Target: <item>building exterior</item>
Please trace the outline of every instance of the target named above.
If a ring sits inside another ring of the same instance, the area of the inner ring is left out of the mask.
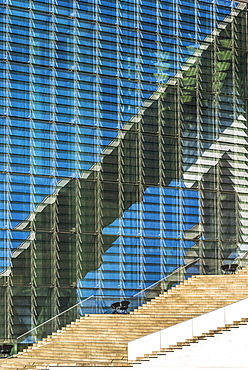
[[[95,0],[5,0],[1,5],[1,134],[0,191],[1,197],[0,222],[1,241],[0,250],[0,317],[2,338],[15,338],[87,297],[94,296],[83,311],[105,312],[113,301],[130,297],[169,275],[168,280],[158,287],[164,289],[194,274],[219,274],[222,264],[237,261],[241,266],[246,264],[248,228],[247,164],[247,5],[227,0],[202,1],[196,0],[117,0],[113,1]]]

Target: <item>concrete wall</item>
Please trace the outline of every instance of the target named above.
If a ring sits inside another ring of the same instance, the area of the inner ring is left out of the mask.
[[[161,370],[212,370],[235,370],[248,369],[248,325],[243,325],[238,328],[232,328],[231,331],[227,331],[222,333],[190,345],[174,351],[165,355],[159,355],[158,358],[153,358],[148,361],[143,362],[141,365],[134,365],[134,370],[144,369],[145,370],[152,370],[158,368]],[[51,365],[50,370],[71,370],[76,368],[74,367],[52,367]],[[77,367],[76,370],[92,370],[92,367]],[[114,367],[115,370],[130,370],[130,367]],[[110,370],[110,368],[105,366],[96,368],[100,370]]]
[[[208,370],[212,369],[225,370],[248,369],[248,325],[243,325],[238,328],[232,328],[231,331],[227,331],[222,334],[217,334],[213,337],[208,337],[206,340],[202,340],[189,346],[178,349],[165,355],[159,355],[158,358],[153,358],[141,365],[135,365],[134,369],[144,368],[144,370],[151,370],[155,368],[178,370]]]
[[[146,354],[152,353],[152,351],[158,351],[162,348],[166,348],[170,345],[176,344],[178,342],[182,342],[189,339],[215,329],[218,327],[223,327],[227,324],[230,324],[243,318],[248,317],[248,298],[247,298],[224,307],[199,316],[168,328],[143,337],[135,340],[128,343],[128,356],[129,360],[134,360],[138,357],[142,357]]]
[[[215,369],[221,370],[248,369],[248,325],[242,325],[238,328],[232,328],[231,331],[225,331],[212,337],[206,339],[174,351],[165,355],[160,355],[147,361],[134,365],[134,369],[144,368],[144,370],[151,370],[155,368],[179,370],[206,370]],[[152,353],[152,351],[161,349],[201,334],[233,322],[248,317],[248,298],[195,318],[174,326],[154,333],[128,343],[129,359],[133,360],[146,354]],[[62,367],[50,366],[49,370],[71,370],[76,368],[74,367]],[[117,370],[129,370],[131,367],[113,367]],[[92,370],[92,367],[76,367],[79,370]],[[109,370],[109,367],[94,367],[101,370]]]

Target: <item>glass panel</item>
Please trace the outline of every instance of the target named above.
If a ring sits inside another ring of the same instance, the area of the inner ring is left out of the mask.
[[[195,0],[137,1],[61,1],[7,0],[1,8],[0,43],[0,139],[2,155],[0,166],[0,287],[0,338],[15,338],[55,316],[48,324],[49,329],[40,329],[26,340],[33,341],[64,324],[61,313],[75,305],[75,312],[68,310],[67,321],[87,312],[108,312],[112,302],[130,298],[130,310],[194,274],[221,274],[221,264],[235,262],[246,266],[248,233],[247,228],[247,123],[246,118],[247,86],[247,5],[226,0],[212,2]],[[79,301],[94,296],[81,307]]]

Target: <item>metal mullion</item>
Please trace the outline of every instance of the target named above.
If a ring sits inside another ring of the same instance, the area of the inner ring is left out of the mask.
[[[233,114],[234,120],[238,119],[239,112],[238,111],[237,100],[239,97],[238,84],[237,80],[239,65],[238,67],[237,52],[238,43],[237,40],[237,21],[234,16],[231,26],[232,42],[232,76],[233,90],[232,92],[233,96],[233,100],[232,104],[233,108]],[[236,223],[235,232],[235,239],[234,241],[236,245],[236,251],[238,248],[238,244],[240,240],[240,221],[241,217],[240,206],[240,202],[237,191],[237,187],[234,185],[235,197],[235,225]],[[234,167],[236,168],[235,163],[236,165],[238,154],[238,150],[235,150],[234,159]],[[234,182],[236,186],[238,180],[236,180],[237,174],[235,170],[235,177]],[[235,146],[239,146],[240,144],[235,144]],[[236,143],[236,141],[234,136],[234,142]],[[234,132],[235,137],[236,136],[236,132]]]
[[[78,82],[80,79],[78,73],[79,68],[78,63],[79,59],[78,37],[79,33],[78,24],[78,11],[79,5],[77,0],[73,0],[73,39],[74,45],[73,50],[74,84],[73,88],[74,96],[74,119],[73,119],[76,124],[75,129],[75,146],[74,150],[76,151],[77,172],[77,176],[80,177],[81,173],[80,158],[80,120],[79,118],[80,114],[79,90],[79,86]],[[76,281],[72,283],[77,286],[78,282],[82,280],[82,257],[83,253],[82,248],[82,241],[81,236],[82,230],[81,226],[82,222],[81,211],[81,183],[79,179],[75,179],[76,185],[75,193],[76,201],[75,218],[76,222],[75,233],[76,241],[75,239],[76,247]]]
[[[103,197],[102,174],[102,169],[100,164],[98,172],[97,170],[96,179],[95,202],[95,215],[96,219],[95,221],[96,229],[94,257],[95,259],[95,263],[98,267],[100,261],[102,260],[103,248],[103,239],[102,235],[103,221]],[[102,295],[102,282],[103,278],[102,273],[98,268],[96,271],[96,285],[97,289],[96,294],[97,294],[96,303],[96,311],[98,308],[101,313]]]
[[[36,279],[37,275],[36,268],[37,268],[36,261],[37,260],[36,253],[36,245],[35,240],[31,240],[29,248],[30,248],[30,260],[31,258],[30,265],[30,272],[31,278],[30,283],[31,309],[30,307],[31,313],[31,328],[37,326],[37,318],[38,320],[37,313],[37,298],[36,300],[37,295],[36,288],[37,288],[37,284]],[[33,222],[31,222],[31,228],[32,230],[32,226]]]
[[[13,318],[14,314],[13,309],[13,298],[12,300],[13,292],[12,272],[11,270],[11,274],[7,277],[5,285],[6,286],[5,291],[5,295],[4,299],[5,303],[5,327],[4,334],[7,339],[9,338],[13,338],[14,333],[13,322]]]
[[[181,133],[183,126],[183,90],[181,86],[181,82],[179,78],[176,83],[175,90],[175,120],[176,124],[175,141],[175,146],[176,168],[175,175],[176,185],[179,189],[179,184],[178,180],[182,179],[182,158],[181,137]],[[177,246],[176,263],[177,267],[180,266],[181,258],[180,259],[181,253],[181,212],[180,195],[176,203],[177,205],[177,235],[178,241]],[[184,272],[180,270],[177,275],[178,282],[184,280]],[[178,193],[180,194],[180,190]]]
[[[214,182],[213,199],[214,197],[213,206],[213,216],[214,228],[214,244],[215,248],[214,259],[214,264],[215,272],[220,272],[220,261],[222,256],[221,239],[221,231],[220,196],[220,165],[219,160],[215,167]],[[219,109],[220,111],[219,96],[219,88],[220,90],[218,67],[218,48],[217,39],[215,36],[213,43],[213,83],[212,87],[214,88],[213,93],[214,94],[213,99],[214,122],[215,130],[215,134],[214,141],[218,138],[220,130]],[[214,3],[212,6],[212,12],[213,28],[216,27],[216,8]]]
[[[197,131],[197,158],[200,158],[202,153],[202,133],[201,135],[202,129],[202,93],[201,95],[202,88],[201,84],[202,78],[202,74],[201,63],[200,58],[197,58],[195,63],[196,65],[196,80],[195,84],[196,94],[196,109]],[[200,258],[199,261],[200,268],[199,266],[200,273],[203,273],[204,269],[203,247],[203,245],[199,237],[197,241],[196,241],[198,249],[198,254]],[[198,179],[203,177],[199,175],[200,171],[200,175],[203,173],[201,164],[198,164],[197,169],[198,173]],[[198,181],[198,191],[201,198],[201,187],[202,181]],[[202,213],[201,208],[199,204],[198,209],[198,211],[201,216]],[[200,231],[202,228],[202,221],[201,219],[201,223],[199,219],[199,225]]]
[[[144,182],[144,160],[143,131],[143,127],[142,116],[140,116],[138,121],[137,136],[137,160],[138,172],[137,170],[138,178],[137,188],[138,194],[138,205],[139,203],[137,214],[137,234],[139,237],[139,244],[137,250],[139,265],[139,270],[138,285],[139,289],[143,289],[144,285],[145,278],[144,271],[144,251],[143,222],[144,217],[143,212]],[[136,72],[137,88],[135,89],[135,93],[136,107],[140,108],[142,103],[141,92],[141,71],[140,73],[141,65],[141,58],[142,52],[141,43],[141,39],[140,6],[140,0],[136,0],[135,4],[134,13],[136,20],[136,45],[135,52]]]
[[[82,209],[81,198],[81,184],[80,179],[76,179],[76,207],[75,211],[76,215],[76,227],[75,231],[76,235],[76,282],[73,282],[77,285],[78,282],[83,278],[82,275],[82,257],[83,253],[82,248],[82,238],[81,240],[82,229],[81,224],[82,226],[81,207]]]
[[[162,110],[163,112],[163,98],[159,98],[158,101],[158,143],[159,157],[158,161],[159,171],[159,183],[158,181],[160,198],[159,202],[160,218],[159,223],[160,221],[160,230],[159,234],[160,242],[160,277],[163,278],[166,274],[166,241],[165,243],[166,235],[166,212],[164,204],[164,192],[163,188],[167,185],[165,182],[165,165],[166,161],[164,153],[164,146],[165,146],[163,138],[164,130],[165,129],[164,124]],[[161,284],[161,288],[166,290],[166,284]]]
[[[5,6],[6,11],[4,15],[4,21],[3,25],[5,37],[4,42],[6,51],[4,55],[5,64],[5,68],[3,72],[4,80],[4,90],[5,94],[4,99],[4,103],[5,107],[4,112],[5,121],[4,130],[4,150],[5,176],[3,192],[4,190],[4,209],[3,213],[4,219],[6,236],[3,241],[6,264],[7,266],[11,262],[9,258],[11,254],[10,235],[10,225],[8,224],[10,207],[10,182],[11,180],[10,175],[11,171],[10,140],[10,120],[9,116],[10,110],[10,65],[9,61],[10,39],[10,33],[9,33],[11,25],[9,1],[7,0]],[[5,338],[12,338],[14,333],[13,332],[13,299],[12,301],[13,291],[12,268],[9,275],[4,276],[3,291],[3,298],[4,332],[3,334]]]
[[[56,111],[57,99],[57,91],[56,87],[57,83],[56,62],[56,50],[57,46],[56,41],[56,15],[57,11],[56,4],[56,0],[52,0],[50,6],[52,18],[52,21],[50,25],[50,42],[53,47],[50,50],[50,56],[52,68],[50,91],[51,96],[50,113],[51,126],[49,139],[50,141],[50,169],[52,176],[54,176],[51,186],[51,195],[54,191],[54,187],[56,189],[57,182],[56,178],[58,165],[57,160],[57,148],[56,144],[57,140],[57,115]],[[59,254],[60,250],[59,245],[59,216],[58,199],[56,196],[52,205],[51,204],[52,212],[52,216],[50,228],[51,236],[50,244],[51,262],[51,279],[50,283],[51,305],[51,316],[57,315],[60,311],[60,273]],[[52,329],[56,331],[60,324],[59,319],[52,322]]]
[[[5,232],[6,236],[3,243],[6,262],[6,265],[11,264],[10,257],[12,253],[11,242],[11,226],[10,222],[11,218],[11,156],[11,136],[10,108],[11,105],[10,100],[11,93],[10,92],[11,85],[10,84],[10,73],[9,52],[10,48],[9,37],[9,33],[11,21],[9,16],[10,12],[8,4],[5,4],[6,8],[5,21],[4,25],[6,29],[5,45],[6,53],[4,57],[5,61],[4,80],[4,93],[5,91],[4,102],[5,107],[4,112],[5,121],[4,128],[4,169],[5,173],[4,186],[4,212],[3,210]],[[4,278],[4,295],[3,299],[4,303],[3,312],[5,318],[4,323],[4,336],[10,339],[13,335],[13,299],[12,301],[13,291],[12,268],[11,273]]]
[[[143,140],[142,127],[142,120],[143,119],[139,120],[137,137],[138,141],[138,203],[139,205],[137,213],[138,222],[137,223],[138,228],[137,233],[138,233],[140,242],[139,243],[138,253],[139,269],[139,289],[143,289],[144,287],[145,276],[144,271],[144,261],[145,263],[144,256],[144,223],[143,225],[144,216],[143,211],[144,207],[143,203],[144,191],[144,153]]]
[[[124,164],[123,157],[124,153],[123,148],[123,141],[120,141],[119,145],[118,146],[118,177],[117,179],[118,183],[118,207],[119,213],[118,217],[119,221],[119,238],[118,236],[119,244],[119,281],[120,293],[120,297],[125,297],[125,282],[123,281],[124,271],[125,271],[124,264],[124,254],[125,256],[124,247],[124,226],[123,215],[125,210],[124,207]],[[122,131],[120,129],[119,134],[120,134],[120,136]]]
[[[96,149],[96,162],[98,162],[99,151],[99,147],[102,147],[102,142],[101,138],[102,134],[101,129],[101,74],[100,66],[101,54],[101,26],[99,20],[100,9],[99,0],[94,0],[94,19],[95,23],[94,38],[94,68],[95,72],[94,91],[94,115],[96,131],[96,137],[95,135],[94,145]],[[94,256],[96,265],[97,267],[102,259],[103,249],[103,239],[102,235],[103,221],[103,202],[102,169],[101,162],[97,166],[96,176],[95,199],[95,223],[96,227],[95,234]],[[96,269],[95,274],[95,280],[97,289],[96,293],[98,296],[96,300],[96,311],[101,312],[102,300],[102,286],[103,278],[101,270]]]
[[[59,262],[59,245],[58,241],[59,239],[58,234],[59,230],[58,225],[59,221],[58,216],[58,202],[57,197],[52,205],[52,209],[51,232],[51,242],[50,240],[51,246],[51,284],[50,289],[51,287],[51,316],[54,316],[58,314],[60,310],[59,303],[59,296],[60,298],[59,290],[60,286],[59,279],[60,275],[59,273],[60,269]],[[57,330],[59,326],[59,321],[55,320],[52,324],[53,326],[53,330]]]

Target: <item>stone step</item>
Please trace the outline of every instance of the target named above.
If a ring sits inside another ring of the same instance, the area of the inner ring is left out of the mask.
[[[7,360],[0,361],[0,369],[26,369],[45,369],[50,363],[59,364],[77,364],[84,366],[112,366],[116,364],[120,366],[127,366],[127,343],[131,340],[189,319],[242,299],[248,297],[248,289],[247,282],[248,268],[246,270],[233,275],[194,276],[183,283],[162,294],[141,307],[135,310],[128,315],[96,314],[90,314],[77,320],[44,340],[39,342],[14,358]],[[202,335],[185,340],[185,342],[171,343],[170,348],[165,349],[159,353],[153,353],[146,356],[146,360],[154,356],[164,355],[168,352],[172,352],[207,338],[238,327],[247,324],[247,318],[240,322],[235,322],[223,328],[218,328]]]

